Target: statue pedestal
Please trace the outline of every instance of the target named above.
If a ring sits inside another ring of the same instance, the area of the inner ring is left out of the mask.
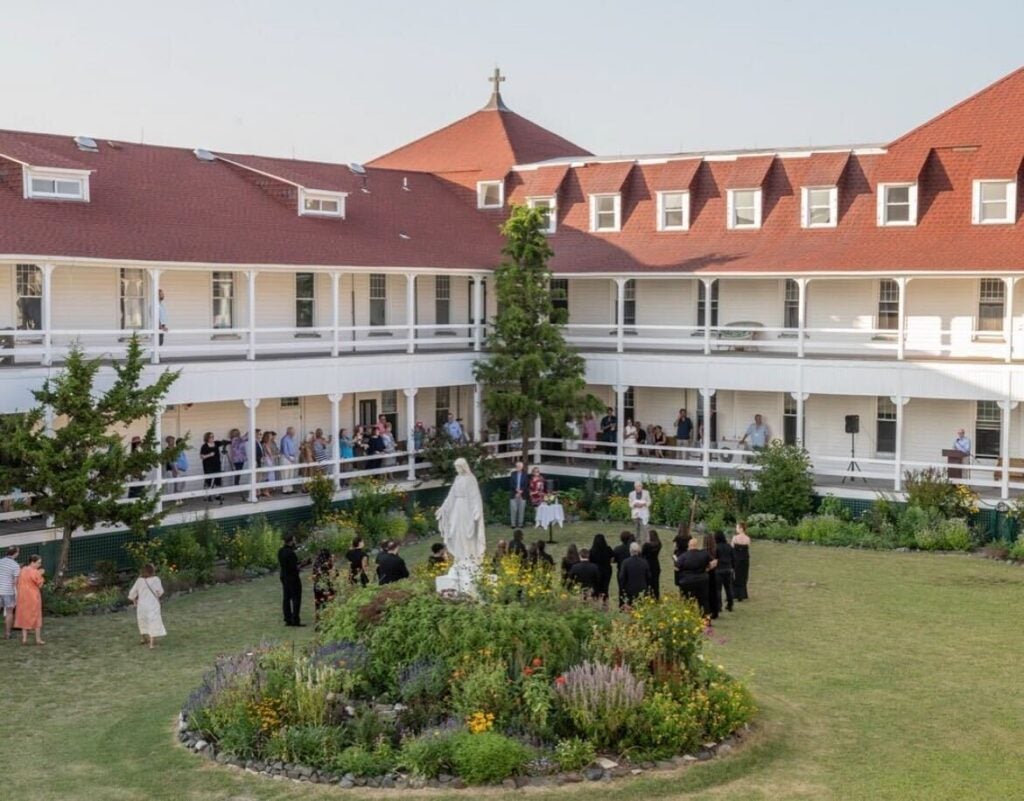
[[[446,575],[440,576],[435,579],[436,591],[441,594],[467,595],[476,598],[477,592],[476,582],[479,571],[479,565],[471,561],[461,561],[454,564]]]

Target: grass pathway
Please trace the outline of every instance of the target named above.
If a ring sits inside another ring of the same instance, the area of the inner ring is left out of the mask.
[[[759,732],[738,755],[677,775],[653,775],[609,786],[564,788],[556,793],[595,801],[650,798],[880,801],[886,799],[933,801],[1019,797],[1024,783],[1024,699],[1016,673],[1024,643],[1019,611],[1024,593],[1024,570],[967,557],[868,552],[755,543],[751,601],[718,623],[710,652],[733,673],[749,677],[762,708]],[[304,798],[357,798],[352,792],[269,780],[210,765],[175,746],[173,726],[177,708],[217,654],[235,652],[266,637],[309,639],[312,630],[279,628],[279,584],[271,577],[241,585],[215,588],[171,600],[164,610],[170,637],[154,653],[137,645],[132,614],[49,620],[44,648],[0,641],[0,674],[4,681],[0,756],[3,796],[31,801],[203,800],[245,801]],[[594,526],[580,526],[557,537],[589,542]],[[425,558],[425,545],[406,552],[411,562]],[[402,798],[442,798],[438,793],[402,794]],[[483,795],[471,790],[450,795],[467,799]],[[494,799],[513,795],[487,792]]]

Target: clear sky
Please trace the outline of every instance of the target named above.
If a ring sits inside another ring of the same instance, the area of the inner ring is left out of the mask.
[[[313,159],[362,162],[467,114],[486,103],[495,64],[508,76],[502,94],[510,108],[596,152],[605,154],[887,141],[1023,64],[1024,0],[865,0],[856,3],[837,0],[704,0],[514,0],[421,0],[415,3],[386,0],[232,0],[48,0],[40,2],[4,2],[0,55],[3,83],[0,128],[42,131]]]

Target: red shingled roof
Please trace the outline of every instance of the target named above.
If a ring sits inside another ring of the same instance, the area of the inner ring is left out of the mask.
[[[775,159],[774,155],[759,156],[739,157],[733,162],[727,162],[717,169],[717,173],[723,176],[723,187],[729,189],[743,189],[761,187]]]
[[[690,159],[678,159],[659,164],[645,165],[643,172],[649,188],[655,191],[678,190],[688,190],[702,163],[701,158],[692,158]]]
[[[499,263],[502,241],[493,220],[470,211],[446,183],[435,176],[369,168],[365,179],[369,193],[362,192],[363,181],[345,166],[249,156],[228,157],[310,187],[349,192],[345,220],[298,216],[297,205],[256,184],[242,171],[223,162],[201,162],[187,149],[121,143],[115,148],[101,141],[98,153],[79,152],[70,137],[0,131],[0,152],[45,151],[92,169],[89,203],[22,199],[19,185],[0,183],[0,253],[179,262],[184,263],[334,265],[437,268],[489,268]]]
[[[585,194],[600,194],[617,193],[621,191],[623,185],[634,166],[634,162],[600,163],[588,164],[573,170]]]
[[[523,193],[525,197],[541,197],[556,196],[569,170],[569,165],[559,165],[561,166],[545,167],[529,170],[517,171],[523,185]]]

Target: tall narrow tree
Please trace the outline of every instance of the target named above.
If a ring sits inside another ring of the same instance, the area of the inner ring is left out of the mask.
[[[168,390],[179,374],[165,370],[150,386],[140,386],[144,364],[138,339],[133,337],[129,344],[125,361],[113,364],[114,380],[107,390],[98,393],[95,385],[101,362],[87,359],[79,348],[72,349],[61,372],[33,392],[37,405],[23,414],[7,415],[0,422],[0,491],[8,492],[15,487],[30,495],[34,510],[51,518],[63,534],[57,573],[58,584],[67,571],[73,533],[78,529],[90,530],[101,524],[121,524],[139,533],[159,521],[158,503],[159,491],[145,488],[137,499],[125,500],[126,484],[142,477],[162,462],[173,461],[185,445],[162,450],[156,435],[156,417]],[[140,447],[134,451],[125,449],[118,431],[140,419],[149,421]],[[49,416],[59,424],[49,431],[46,423]]]
[[[482,403],[489,417],[502,424],[517,420],[522,423],[524,455],[528,453],[533,421],[538,417],[549,426],[560,430],[567,420],[604,407],[601,401],[586,391],[584,359],[567,345],[563,335],[563,326],[567,322],[564,311],[553,307],[547,263],[553,253],[544,230],[545,222],[540,209],[514,207],[502,230],[507,242],[503,250],[506,259],[495,272],[498,313],[490,327],[486,343],[487,356],[474,364],[474,373],[483,390]]]

